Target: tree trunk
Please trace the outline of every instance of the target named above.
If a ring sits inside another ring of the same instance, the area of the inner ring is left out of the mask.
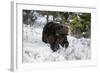
[[[48,10],[47,12],[47,24],[49,22],[48,17],[49,19]]]

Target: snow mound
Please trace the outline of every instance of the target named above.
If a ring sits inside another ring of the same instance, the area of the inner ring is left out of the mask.
[[[74,37],[70,36],[68,36],[69,45],[68,48],[64,48],[60,46],[61,50],[60,48],[57,52],[53,52],[50,48],[50,45],[48,44],[44,44],[46,43],[42,42],[42,32],[43,28],[39,27],[35,27],[31,26],[31,27],[28,25],[23,25],[23,62],[27,63],[42,62],[46,62],[57,61],[61,61],[76,60],[87,60],[91,58],[91,51],[90,47],[91,49],[90,45],[91,47],[90,41],[91,43],[90,39],[82,38],[78,39]]]

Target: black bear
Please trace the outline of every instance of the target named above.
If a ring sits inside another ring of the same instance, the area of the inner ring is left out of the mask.
[[[69,44],[68,39],[67,41],[68,29],[66,26],[56,23],[52,22],[50,22],[46,24],[43,29],[42,36],[42,41],[46,43],[49,43],[52,50],[55,52],[59,49],[60,49],[59,45],[61,45],[63,47],[67,48]]]

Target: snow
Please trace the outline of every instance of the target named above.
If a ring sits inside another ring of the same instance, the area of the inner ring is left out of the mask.
[[[63,48],[61,45],[60,48],[57,52],[53,52],[51,49],[49,44],[44,44],[46,43],[42,42],[42,33],[44,25],[47,23],[46,15],[43,16],[36,12],[33,12],[33,16],[37,18],[35,21],[34,25],[32,26],[24,24],[23,25],[23,56],[22,54],[23,61],[24,63],[28,63],[43,62],[47,62],[62,61],[66,61],[81,60],[87,60],[91,59],[91,49],[90,45],[91,47],[90,41],[91,43],[91,39],[82,38],[78,39],[74,37],[69,35],[67,36],[69,44],[68,48]],[[49,17],[49,21],[52,21],[53,20],[53,16],[51,14]],[[71,19],[70,21],[72,21]]]
[[[42,16],[39,16],[35,22],[35,27],[36,27],[40,26],[38,27],[43,27],[45,26],[40,24],[46,24],[47,20],[46,21],[46,17]],[[37,25],[38,23],[38,26]]]
[[[64,48],[60,46],[61,50],[60,48],[57,52],[53,52],[50,48],[50,45],[48,44],[44,44],[46,43],[42,42],[42,34],[43,26],[39,25],[41,24],[45,24],[45,21],[43,22],[38,25],[38,23],[37,23],[33,26],[31,26],[23,24],[23,62],[26,63],[30,63],[41,62],[45,62],[60,61],[68,61],[73,60],[71,61],[76,60],[87,60],[91,59],[91,46],[90,48],[91,44],[90,45],[91,40],[90,39],[82,38],[78,39],[74,37],[69,35],[68,38],[69,45],[68,48]],[[46,18],[37,18],[40,19],[36,21],[39,22],[40,22]],[[39,27],[34,27],[37,26]]]

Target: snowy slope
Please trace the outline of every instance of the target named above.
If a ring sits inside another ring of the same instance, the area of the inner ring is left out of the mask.
[[[69,35],[68,38],[69,43],[69,47],[67,48],[60,47],[61,49],[56,52],[53,52],[50,48],[49,44],[44,44],[46,43],[42,42],[42,33],[43,27],[34,27],[35,25],[30,27],[29,25],[24,25],[23,23],[23,62],[29,63],[30,62],[41,62],[56,61],[61,61],[76,60],[87,60],[91,58],[91,54],[90,43],[91,42],[90,39],[82,38],[78,39],[73,37]]]

